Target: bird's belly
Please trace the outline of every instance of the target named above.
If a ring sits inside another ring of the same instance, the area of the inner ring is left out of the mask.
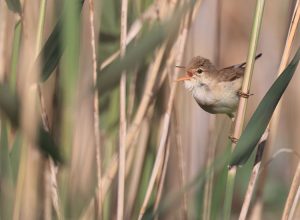
[[[224,89],[222,86],[221,88],[216,90],[217,89],[210,90],[207,88],[198,88],[195,92],[194,90],[193,95],[197,103],[206,111],[210,113],[216,114],[219,113],[226,113],[226,114],[230,113],[235,112],[238,104],[239,98],[237,94],[237,91],[233,88],[229,88]]]

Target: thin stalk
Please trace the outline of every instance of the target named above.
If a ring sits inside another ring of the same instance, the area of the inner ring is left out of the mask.
[[[75,121],[75,112],[77,100],[77,89],[79,73],[79,44],[80,40],[79,35],[80,31],[79,24],[79,1],[65,0],[64,2],[65,11],[63,34],[63,42],[65,46],[65,50],[64,55],[62,58],[62,71],[60,75],[60,87],[62,91],[62,96],[64,101],[62,105],[61,143],[60,143],[63,148],[63,152],[67,161],[70,162],[71,161],[74,143]],[[64,172],[66,173],[62,173],[61,179],[62,195],[61,197],[64,210],[69,211],[68,215],[72,215],[76,209],[67,209],[67,207],[73,207],[76,201],[71,199],[71,188],[69,188],[71,183],[71,176],[69,172]]]
[[[294,198],[294,199],[290,212],[288,220],[292,220],[294,219],[294,215],[297,207],[299,203],[300,195],[300,186],[299,184],[298,189]]]
[[[15,26],[13,41],[13,47],[12,52],[11,63],[10,70],[11,68],[10,77],[10,82],[9,82],[11,90],[14,91],[15,91],[16,85],[17,71],[19,60],[20,49],[22,32],[22,21],[18,21]]]
[[[159,69],[165,49],[166,49],[166,45],[163,45],[158,51],[156,55],[156,59],[150,69],[149,76],[145,90],[141,101],[132,123],[128,130],[126,142],[126,151],[130,151],[132,145],[138,133],[141,124],[145,117],[148,110],[149,110],[149,106],[153,99],[153,94],[161,87],[156,87],[155,83],[159,73]],[[111,161],[107,172],[105,173],[102,181],[103,195],[107,192],[111,184],[111,182],[117,171],[118,157],[115,155]]]
[[[0,3],[0,82],[2,82],[5,76],[5,44],[7,36],[6,30],[7,22],[7,13],[6,6],[3,0]]]
[[[48,192],[50,191],[50,198],[55,211],[59,219],[61,219],[61,213],[59,203],[59,199],[57,189],[57,183],[56,172],[53,172],[57,169],[50,157],[47,162],[48,166],[46,165],[47,170],[45,170],[45,184],[47,185],[45,191],[45,195],[49,194]],[[45,22],[46,8],[47,0],[40,0],[40,8],[39,13],[37,33],[36,48],[36,58],[40,51],[42,44],[44,26]],[[44,97],[42,91],[41,84],[38,84],[37,89],[39,97],[41,110],[42,122],[44,127],[46,131],[50,132],[51,130],[49,121],[46,109]],[[51,213],[51,206],[49,202],[46,195],[45,201],[45,219],[50,219],[52,214]]]
[[[126,45],[127,45],[135,39],[138,35],[142,29],[143,25],[143,22],[147,20],[152,20],[157,17],[157,12],[155,6],[154,8],[154,4],[153,4],[149,6],[145,11],[138,19],[134,21],[129,30],[126,39]],[[102,70],[108,66],[110,64],[116,59],[120,56],[120,50],[118,50],[110,56],[103,62],[102,62],[100,66],[100,70]]]
[[[159,145],[154,165],[146,193],[142,206],[140,210],[138,219],[141,220],[144,215],[147,206],[154,187],[155,181],[162,163],[163,157],[163,153],[165,149],[167,139],[169,132],[170,120],[171,114],[173,107],[173,103],[175,96],[176,88],[176,84],[173,84],[171,88],[171,89],[167,106],[167,110],[164,116],[163,128]],[[187,15],[184,20],[183,27],[182,31],[179,37],[181,38],[177,55],[177,59],[178,63],[181,63],[187,35],[188,28],[190,23],[189,15]],[[174,74],[173,79],[177,78],[179,71],[180,70],[176,69]]]
[[[244,76],[241,92],[248,94],[250,89],[251,81],[253,70],[255,59],[257,44],[259,38],[260,28],[261,26],[265,1],[263,0],[257,0],[256,9],[254,17],[254,21],[252,29],[251,37],[248,54],[247,59],[247,63]],[[228,172],[226,188],[225,196],[224,213],[224,219],[229,220],[231,215],[231,208],[232,200],[234,189],[234,185],[236,173],[236,167],[232,167]],[[239,138],[242,132],[245,116],[248,98],[240,97],[238,108],[235,120],[235,124],[234,128],[233,137]],[[235,148],[236,144],[232,142],[232,150]]]
[[[168,164],[170,152],[170,137],[169,137],[165,151],[164,155],[164,159],[162,169],[158,186],[158,189],[154,205],[154,213],[156,213],[160,202],[161,200],[166,175]],[[158,219],[157,215],[156,217],[156,220]]]
[[[21,208],[21,200],[22,192],[24,185],[26,172],[25,174],[25,168],[28,155],[27,151],[28,153],[27,145],[21,147],[20,161],[17,180],[14,205],[13,215],[13,219],[19,219],[19,215]],[[13,44],[12,55],[11,64],[10,83],[10,87],[14,92],[15,90],[16,85],[17,67],[19,62],[20,48],[22,32],[22,22],[21,20],[16,23],[14,33]]]
[[[127,203],[126,208],[126,219],[130,219],[131,218],[133,208],[135,204],[137,194],[138,194],[140,179],[142,175],[142,170],[145,157],[150,130],[149,125],[150,127],[150,119],[153,113],[153,110],[149,112],[147,117],[141,126],[141,134],[140,134],[137,146],[137,151],[135,157],[134,163],[131,180],[129,186]]]
[[[39,17],[38,21],[37,36],[37,38],[36,49],[37,55],[40,50],[42,42],[43,36],[44,25],[45,21],[46,7],[47,0],[41,0],[40,2]]]
[[[120,85],[120,119],[119,142],[119,165],[118,186],[118,190],[117,213],[117,219],[122,220],[124,217],[124,199],[125,183],[126,161],[126,130],[127,125],[126,118],[126,72],[124,71],[121,76]],[[128,2],[127,0],[122,0],[121,13],[121,35],[120,44],[121,44],[120,53],[121,57],[124,57],[126,50],[127,25],[127,20]]]
[[[175,107],[174,116],[174,120],[173,118],[174,123],[176,139],[176,151],[178,159],[178,170],[180,177],[180,190],[184,189],[185,186],[187,181],[186,178],[185,169],[185,165],[184,161],[182,139],[181,134],[179,130],[178,118],[178,114]],[[182,219],[187,220],[188,218],[188,205],[187,203],[188,199],[187,192],[183,192],[182,211]]]
[[[293,180],[290,189],[285,205],[281,220],[288,220],[291,212],[292,207],[294,202],[294,197],[295,199],[300,183],[300,163],[299,161]]]
[[[153,101],[153,93],[159,89],[159,88],[156,87],[156,80],[158,76],[160,64],[162,59],[156,59],[155,63],[156,63],[151,70],[151,74],[149,74],[149,78],[147,79],[147,83],[145,87],[144,93],[133,120],[129,127],[126,140],[126,151],[129,151],[132,146],[132,144],[136,138],[139,133],[140,126],[149,108],[150,103]],[[103,183],[103,195],[106,193],[111,185],[112,180],[114,176],[115,176],[117,171],[118,158],[115,154],[111,160],[108,170],[104,175],[102,183]],[[164,51],[166,49],[166,45],[162,46]],[[160,9],[159,11],[156,11],[156,13],[160,13]]]
[[[211,115],[209,125],[209,143],[206,150],[207,150],[206,157],[207,158],[206,163],[206,168],[212,167],[211,166],[214,160],[216,147],[217,143],[217,136],[215,132],[213,131],[216,131],[216,117],[215,115]],[[205,183],[204,190],[203,212],[203,220],[209,220],[211,215],[211,211],[212,193],[214,174],[213,169],[208,175],[207,180]]]
[[[299,23],[300,13],[300,1],[298,0],[297,1],[294,10],[293,15],[291,19],[288,33],[283,53],[278,71],[277,77],[281,76],[280,75],[286,67],[287,66],[291,51],[292,47],[292,44],[294,40],[297,27]],[[266,150],[263,157],[263,164],[267,161],[270,156],[271,149],[274,144],[277,133],[278,126],[279,122],[279,118],[281,110],[281,100],[280,100],[274,112],[268,127],[269,132],[269,136],[267,140],[266,146]],[[259,180],[256,195],[255,207],[257,207],[258,212],[258,213],[254,215],[261,216],[261,213],[262,207],[258,207],[263,205],[262,196],[261,198],[264,188],[265,184],[265,180],[267,173],[267,169],[264,170],[264,174]]]
[[[13,220],[18,220],[20,217],[21,206],[22,200],[22,193],[25,181],[26,169],[26,162],[28,159],[28,148],[26,144],[25,143],[23,147],[22,145],[21,152],[20,163],[18,173],[16,189],[14,205],[13,218]]]
[[[152,72],[147,80],[142,98],[138,107],[135,115],[133,120],[128,129],[126,140],[126,151],[128,152],[131,148],[134,141],[139,134],[140,126],[145,116],[149,109],[149,105],[153,102],[153,94],[159,90],[160,86],[157,87],[156,81],[159,75],[159,69],[160,65],[153,65],[158,68],[151,69]],[[113,155],[109,165],[106,172],[102,178],[102,190],[103,198],[111,186],[112,181],[116,175],[118,166],[119,160],[117,155]],[[82,216],[85,216],[92,208],[94,203],[94,199],[91,199],[88,206],[83,212]],[[160,14],[162,7],[154,9],[156,14]],[[170,10],[167,12],[171,13]],[[166,47],[166,45],[163,46]]]
[[[209,142],[206,151],[206,168],[210,167],[212,162],[213,162],[215,155],[215,151],[217,143],[217,139],[216,134],[214,134],[215,129],[216,131],[216,117],[213,115],[210,116],[209,127]],[[209,220],[211,217],[211,211],[212,193],[213,187],[214,171],[212,170],[208,177],[204,187],[203,211],[203,220]],[[217,15],[216,27],[215,42],[216,42],[214,50],[214,59],[217,66],[221,65],[220,64],[221,41],[221,33],[222,13],[221,15],[222,9],[222,2],[221,0],[217,0],[216,5],[216,17]]]
[[[240,214],[239,219],[240,220],[245,220],[249,209],[252,196],[256,183],[257,180],[260,172],[259,172],[262,161],[261,161],[263,153],[265,146],[266,140],[268,135],[268,131],[266,131],[259,142],[255,160],[253,168],[251,174],[245,197]]]
[[[46,163],[44,167],[45,168],[44,173],[44,192],[45,196],[44,201],[44,208],[43,206],[44,212],[44,219],[51,219],[52,213],[51,201],[53,201],[54,196],[52,196],[50,192],[51,192],[51,185],[53,185],[51,181],[56,182],[56,178],[53,180],[50,175],[50,169],[48,169],[48,163],[50,167],[54,163],[51,163],[48,161],[43,162]],[[46,10],[46,5],[47,1],[45,0],[41,0],[40,3],[39,16],[38,20],[37,33],[36,44],[35,57],[37,57],[41,47],[42,42]],[[46,131],[50,132],[50,127],[46,111],[44,98],[42,93],[41,86],[39,83],[37,88],[40,101],[41,112],[43,125]]]
[[[102,219],[102,202],[101,204],[102,199],[101,176],[101,149],[100,134],[99,105],[99,91],[95,90],[94,94],[93,103],[93,107],[94,113],[93,111],[94,123],[94,132],[95,150],[96,154],[97,174],[97,186],[98,192],[96,196],[96,203],[97,207],[95,207],[95,213],[96,219]],[[94,86],[96,85],[97,77],[97,67],[96,44],[96,39],[95,35],[96,33],[95,29],[94,14],[94,0],[89,0],[89,23],[90,27],[91,37],[90,41],[92,50],[93,76],[93,82]]]
[[[35,51],[31,48],[36,46],[34,41],[35,37],[35,31],[33,23],[30,19],[33,12],[29,4],[24,4],[22,9],[24,13],[22,17],[22,36],[27,36],[22,39],[22,46],[20,52],[20,69],[22,69],[22,74],[20,74],[19,86],[20,100],[22,108],[20,112],[20,124],[24,138],[22,142],[22,148],[20,158],[20,162],[18,174],[17,186],[13,219],[17,219],[21,218],[26,219],[33,219],[37,218],[36,210],[38,209],[38,205],[42,202],[41,197],[39,197],[38,188],[42,183],[41,168],[43,165],[42,157],[38,156],[34,159],[31,157],[32,153],[36,152],[34,148],[36,137],[36,131],[38,121],[36,107],[36,90],[30,90],[31,85],[36,81],[38,74],[37,68],[32,68],[35,57]]]

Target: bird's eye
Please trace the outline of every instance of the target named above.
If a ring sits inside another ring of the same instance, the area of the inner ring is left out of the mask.
[[[199,74],[200,74],[204,71],[200,68],[199,69],[198,68],[196,72]]]

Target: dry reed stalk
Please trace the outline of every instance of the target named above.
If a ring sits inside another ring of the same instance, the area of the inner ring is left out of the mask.
[[[216,129],[216,117],[217,116],[211,115],[209,119],[209,127],[208,138],[209,136],[208,148],[206,151],[206,159],[207,157],[205,168],[209,168],[214,160],[216,148],[217,146],[217,136]],[[211,215],[211,209],[212,195],[214,175],[214,170],[212,169],[209,173],[204,187],[203,210],[203,220],[209,220]],[[221,0],[217,0],[216,5],[216,14],[217,18],[216,25],[216,30],[215,39],[216,45],[214,51],[214,59],[217,66],[221,65],[220,64],[221,42],[221,22],[222,2]]]
[[[50,171],[55,169],[54,164],[51,158],[48,158],[46,162],[44,173],[45,186],[44,187],[45,196],[44,201],[45,202],[44,206],[45,212],[44,219],[51,219],[52,214],[51,213],[52,209],[50,199],[53,205],[59,201],[53,201],[58,198],[57,188],[53,186],[57,186],[57,181],[56,176]],[[37,33],[36,47],[35,56],[37,58],[41,49],[45,19],[47,0],[41,0],[40,4],[38,24]],[[42,86],[39,82],[37,88],[40,104],[40,110],[43,126],[46,131],[49,132],[51,131],[50,124],[46,109],[45,100],[42,91]],[[59,206],[54,206],[57,216],[61,216]]]
[[[291,209],[292,209],[297,192],[300,185],[300,163],[299,161],[293,180],[290,189],[285,205],[281,220],[287,220],[291,218]]]
[[[6,36],[6,32],[7,14],[7,10],[4,1],[1,1],[0,4],[0,42],[0,82],[2,82],[4,78],[5,68],[5,48]]]
[[[148,79],[152,73],[153,75],[153,71],[159,71],[159,70],[166,47],[163,45],[160,49],[157,56],[156,57],[155,61],[151,64],[147,75]],[[135,147],[135,142],[137,138],[135,138],[132,143],[131,145],[133,146],[127,149],[127,153],[128,155],[126,161],[126,177],[127,177],[131,167],[133,161],[134,151],[135,153],[134,145]],[[152,101],[149,105],[144,119],[142,120],[147,120],[145,119],[149,117],[149,114],[152,115],[154,106],[154,101]],[[161,88],[162,84],[159,84],[158,82],[158,86],[156,88],[156,92]],[[164,79],[165,75],[162,74],[160,77],[160,80]],[[162,71],[165,72],[166,68]],[[154,95],[154,91],[152,95],[153,97]]]
[[[94,93],[93,103],[93,107],[94,113],[93,111],[94,127],[94,132],[95,150],[96,154],[97,176],[97,187],[98,191],[95,200],[96,200],[95,209],[95,219],[102,219],[102,202],[101,204],[102,199],[101,178],[101,167],[102,169],[101,162],[102,162],[101,157],[101,149],[100,134],[99,105],[99,92],[96,90]],[[95,36],[96,34],[94,18],[94,11],[95,9],[94,0],[89,0],[89,22],[91,35],[91,39],[90,41],[92,50],[93,76],[93,82],[94,86],[96,85],[97,77],[97,68],[96,45],[96,38]]]
[[[266,130],[259,142],[255,160],[253,168],[251,174],[245,197],[241,210],[239,218],[239,220],[245,220],[249,209],[251,200],[259,173],[260,168],[262,161],[261,161],[267,138],[268,134],[268,130]]]
[[[175,106],[174,114],[174,118],[173,120],[175,129],[176,141],[176,151],[178,159],[178,170],[180,177],[180,190],[182,190],[186,184],[187,180],[186,181],[185,168],[184,157],[182,141],[181,135],[178,122],[179,121],[178,118],[177,108]],[[185,191],[183,192],[182,211],[182,219],[187,220],[188,218],[188,209],[187,200],[188,202],[187,192]]]
[[[295,219],[294,216],[296,209],[299,203],[300,195],[300,186],[298,186],[298,189],[294,198],[294,199],[290,212],[288,220],[291,220]]]
[[[156,83],[156,80],[158,76],[158,73],[163,54],[166,48],[166,45],[163,45],[161,51],[161,56],[155,56],[156,59],[151,70],[151,74],[149,74],[149,77],[145,86],[145,88],[144,93],[136,113],[134,118],[128,130],[126,142],[126,151],[129,151],[134,140],[137,136],[139,132],[140,125],[145,115],[148,110],[149,105],[152,101],[153,99],[153,95]],[[118,158],[116,155],[112,157],[107,173],[104,175],[103,180],[103,194],[105,194],[110,186],[111,182],[117,171]],[[159,9],[160,10],[164,9],[163,8],[163,7]],[[156,13],[158,13],[157,10]]]
[[[135,115],[133,120],[129,127],[127,134],[126,141],[126,151],[130,151],[132,144],[138,135],[139,134],[140,126],[146,114],[149,109],[149,105],[153,102],[153,95],[160,88],[156,86],[156,81],[158,77],[160,64],[162,60],[162,57],[166,48],[166,45],[163,45],[159,51],[162,50],[162,51],[158,53],[162,55],[155,55],[155,60],[151,68],[147,82],[142,98]],[[108,166],[107,170],[102,178],[102,201],[103,203],[103,198],[107,192],[111,185],[111,183],[115,176],[117,172],[118,162],[118,155],[113,155],[109,165]],[[87,208],[83,211],[82,217],[86,216],[92,208],[94,199],[92,199],[89,204]],[[162,7],[153,12],[158,13],[158,11],[164,9]]]
[[[57,180],[56,176],[57,172],[57,168],[51,158],[48,158],[47,162],[45,162],[49,165],[44,167],[48,168],[45,172],[45,178],[47,186],[45,186],[45,191],[50,191],[50,193],[45,192],[45,196],[46,195],[50,194],[52,204],[56,213],[59,219],[63,218],[62,217],[59,204],[59,199],[57,189]],[[36,45],[36,49],[35,56],[38,57],[39,51],[40,53],[42,43],[44,26],[45,21],[46,7],[47,2],[46,0],[42,0],[40,4],[40,12],[38,22],[37,36]],[[42,91],[42,85],[38,82],[37,88],[40,104],[41,117],[44,129],[48,132],[51,132],[51,128],[49,120],[46,109],[45,100]],[[45,219],[50,218],[51,214],[51,206],[49,207],[50,204],[46,201],[48,200],[47,195],[45,199],[46,204],[45,205],[45,209],[48,210],[48,217],[45,216]]]
[[[153,4],[149,6],[145,11],[138,19],[134,21],[129,30],[126,39],[126,45],[127,45],[135,39],[140,32],[142,28],[144,22],[148,20],[155,20],[157,17],[156,9],[155,4]],[[118,50],[109,57],[104,61],[102,62],[100,66],[100,70],[102,70],[110,64],[116,59],[120,56],[120,50]]]
[[[154,212],[155,214],[157,210],[161,199],[162,194],[165,181],[168,164],[170,152],[170,136],[169,136],[167,141],[166,148],[164,154],[164,158],[161,170],[161,172],[158,183],[158,189],[157,194],[155,199],[154,208]],[[155,219],[156,220],[158,219],[158,216],[156,216]]]
[[[63,220],[63,216],[61,212],[61,204],[59,199],[58,194],[57,180],[58,166],[55,165],[53,160],[51,159],[47,162],[51,163],[49,165],[50,172],[51,186],[51,192],[52,204],[57,216],[57,219],[59,220]]]
[[[280,65],[277,76],[278,78],[286,67],[288,63],[289,58],[291,51],[293,41],[299,20],[300,16],[299,4],[299,0],[297,0],[291,21],[283,53]],[[268,126],[267,130],[269,130],[269,135],[268,135],[264,154],[262,163],[265,163],[268,158],[270,154],[270,150],[274,143],[277,132],[281,107],[281,102],[280,100],[274,112],[270,122]],[[262,197],[261,197],[264,189],[266,174],[267,176],[267,171],[265,168],[264,173],[264,174],[260,179],[258,183],[258,187],[257,196],[255,203],[256,210],[259,212],[253,216],[261,216],[262,207],[257,207],[263,205]]]
[[[134,202],[138,188],[137,185],[140,180],[139,179],[141,175],[142,167],[141,163],[142,164],[144,156],[140,154],[145,153],[146,147],[146,141],[143,146],[142,144],[137,150],[138,150],[136,158],[138,158],[139,159],[135,161],[141,161],[134,166],[137,171],[133,171],[134,176],[132,182],[136,184],[131,185],[129,193],[129,197],[128,202],[129,200],[129,206],[128,211],[130,214],[134,204]],[[162,70],[162,73],[159,80],[157,90],[161,87],[163,83],[166,78],[168,70],[173,62],[174,62],[175,55],[174,50],[172,50],[168,57],[168,59],[166,63],[166,67]],[[152,117],[154,105],[154,102],[152,102],[149,107],[150,110],[148,112],[145,119],[149,123],[150,118]],[[160,63],[163,53],[158,53],[157,57]],[[152,68],[156,69],[155,66],[157,66],[157,68],[159,64],[155,65],[154,61]],[[181,158],[180,162],[182,162],[183,158]],[[150,75],[153,72],[149,72]]]
[[[34,147],[36,138],[36,131],[38,119],[36,116],[37,114],[35,106],[36,91],[30,87],[36,81],[38,74],[37,67],[32,68],[35,55],[35,51],[31,49],[35,47],[35,37],[36,30],[35,25],[30,18],[35,15],[32,5],[33,1],[26,1],[23,5],[23,14],[22,18],[23,32],[22,47],[20,53],[20,61],[19,65],[22,70],[22,74],[19,75],[19,89],[21,95],[20,99],[22,107],[21,114],[21,129],[24,136],[21,152],[18,174],[16,194],[14,208],[13,219],[37,219],[37,210],[39,210],[40,200],[38,190],[41,178],[39,167],[42,165],[42,158],[41,156]]]
[[[150,132],[150,120],[152,117],[153,111],[153,107],[148,113],[144,121],[141,126],[141,131],[137,145],[138,146],[137,151],[135,157],[134,164],[132,172],[132,176],[130,180],[129,186],[127,203],[126,210],[126,219],[130,219],[134,205],[135,205],[136,197],[138,192],[140,179],[142,175],[142,170],[145,156],[147,147],[148,139]]]
[[[163,128],[159,145],[154,165],[146,193],[142,206],[140,210],[138,219],[141,220],[144,214],[150,198],[159,169],[161,166],[163,158],[163,154],[165,147],[169,131],[170,120],[171,114],[173,107],[173,103],[175,95],[176,89],[177,84],[173,84],[171,88],[170,94],[167,106],[167,110],[164,116],[164,119]],[[177,63],[181,63],[183,55],[188,28],[191,20],[189,15],[186,15],[184,19],[182,30],[179,36],[181,40],[178,48],[177,59]],[[176,69],[174,74],[173,79],[177,78],[179,71],[180,70]]]
[[[119,161],[118,189],[117,212],[117,220],[122,220],[124,215],[125,180],[126,162],[126,130],[127,125],[126,118],[126,72],[124,71],[121,76],[120,85],[120,117],[119,140]],[[122,0],[121,7],[121,32],[120,30],[121,35],[120,42],[120,53],[121,57],[124,57],[126,50],[127,25],[128,2],[127,0]]]
[[[200,0],[196,1],[196,2],[193,8],[192,15],[192,20],[193,22],[196,18],[196,17],[198,14],[202,1],[203,0]]]
[[[207,158],[205,167],[208,169],[212,164],[214,160],[216,147],[217,143],[217,136],[215,132],[213,131],[216,131],[216,118],[215,114],[210,116],[209,125],[209,130],[208,134],[209,138],[208,146],[207,150],[206,157]],[[207,180],[204,187],[203,216],[203,220],[209,220],[211,215],[211,211],[212,193],[213,184],[214,176],[214,172],[212,168],[208,174]]]
[[[255,59],[257,45],[262,19],[263,12],[265,1],[263,0],[257,0],[253,26],[247,59],[247,61],[241,92],[247,94],[249,93],[251,82],[253,70]],[[224,220],[230,219],[232,199],[235,179],[237,167],[231,167],[228,172],[227,179],[225,199],[224,210]],[[248,99],[243,97],[240,97],[239,103],[235,119],[234,126],[233,137],[238,138],[240,137],[243,128],[246,110]],[[232,150],[236,147],[236,143],[233,142],[231,146]]]
[[[153,64],[149,73],[149,77],[146,86],[145,91],[140,104],[133,120],[133,121],[128,130],[126,142],[126,151],[129,151],[134,140],[138,135],[138,131],[146,113],[149,109],[149,106],[153,99],[153,95],[155,87],[155,83],[158,76],[160,64],[161,64],[162,58],[166,48],[166,45],[163,45],[158,51],[155,57],[155,60]],[[108,172],[104,174],[103,181],[103,195],[106,193],[111,183],[111,181],[115,175],[117,168],[118,159],[117,156],[113,156],[113,158],[110,164],[111,164],[108,168]]]

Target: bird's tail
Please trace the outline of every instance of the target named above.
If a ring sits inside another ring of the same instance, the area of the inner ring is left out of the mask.
[[[256,60],[262,56],[262,53],[260,53],[256,55],[255,60]],[[245,66],[246,64],[246,62],[241,63],[243,64],[238,65],[238,67],[242,67],[241,68]]]

